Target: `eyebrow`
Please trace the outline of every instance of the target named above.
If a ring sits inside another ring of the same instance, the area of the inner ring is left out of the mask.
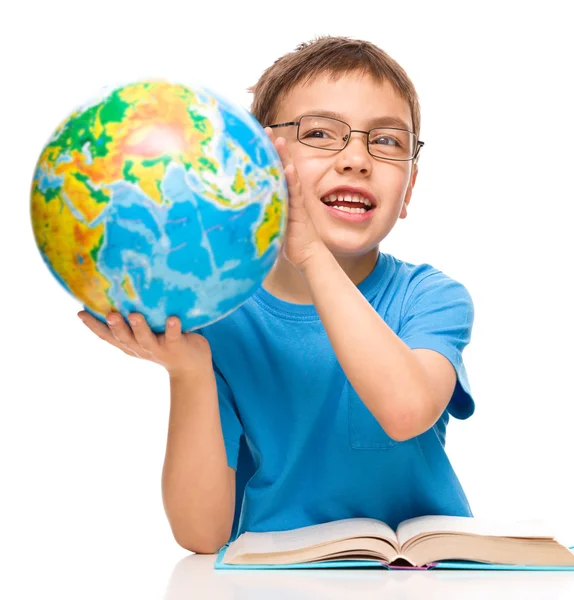
[[[407,130],[411,130],[409,126],[405,121],[398,117],[392,116],[380,116],[367,121],[367,128],[390,126],[391,127],[396,127]],[[296,117],[294,121],[298,121],[302,116],[309,115],[315,115],[329,117],[345,121],[345,118],[339,113],[321,109],[311,109]]]

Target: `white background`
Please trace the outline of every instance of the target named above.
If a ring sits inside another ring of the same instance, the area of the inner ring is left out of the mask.
[[[463,353],[477,407],[469,421],[450,420],[446,448],[477,516],[521,518],[545,517],[561,524],[567,540],[574,545],[572,453],[573,392],[571,383],[574,328],[571,297],[573,192],[572,35],[564,2],[523,3],[366,2],[240,2],[234,3],[83,1],[6,5],[1,9],[0,152],[2,202],[1,269],[0,457],[1,463],[0,548],[8,557],[1,580],[15,598],[32,598],[37,593],[63,598],[161,598],[168,587],[173,568],[186,553],[172,538],[162,505],[160,485],[169,406],[167,377],[159,366],[129,358],[94,337],[75,316],[81,306],[58,285],[42,262],[32,236],[29,215],[29,188],[35,162],[47,138],[69,111],[105,85],[152,75],[206,84],[248,109],[251,99],[246,90],[275,59],[318,34],[346,35],[376,42],[405,68],[421,96],[424,149],[409,214],[382,244],[382,249],[410,262],[428,262],[466,285],[474,299],[476,313],[473,340]]]

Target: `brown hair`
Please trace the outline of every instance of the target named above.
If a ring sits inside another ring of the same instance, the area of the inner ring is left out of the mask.
[[[413,122],[414,133],[419,137],[421,120],[419,99],[413,84],[402,67],[384,51],[371,42],[356,40],[347,37],[319,36],[313,40],[298,45],[295,50],[281,57],[265,70],[255,85],[247,89],[254,96],[250,111],[263,127],[272,123],[276,116],[278,106],[281,96],[300,83],[306,83],[315,76],[329,73],[335,78],[342,75],[357,71],[369,75],[378,81],[388,81],[399,94],[409,105]]]

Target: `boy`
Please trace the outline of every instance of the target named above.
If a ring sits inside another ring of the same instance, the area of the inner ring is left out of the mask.
[[[347,517],[373,517],[395,526],[404,519],[424,514],[471,515],[470,507],[444,450],[445,430],[450,414],[463,420],[473,414],[474,406],[461,354],[470,339],[474,305],[465,287],[428,264],[412,265],[380,252],[379,245],[399,218],[405,218],[418,170],[420,113],[416,91],[403,69],[373,43],[326,36],[298,48],[269,67],[254,87],[253,114],[266,129],[281,156],[289,188],[289,217],[283,248],[271,272],[251,299],[225,318],[196,333],[181,334],[179,320],[168,318],[165,335],[154,336],[140,314],[129,315],[130,328],[118,313],[108,315],[109,328],[82,311],[79,315],[94,333],[128,353],[162,364],[170,375],[171,405],[162,487],[165,509],[175,538],[180,545],[197,553],[212,553],[244,531],[284,530]]]

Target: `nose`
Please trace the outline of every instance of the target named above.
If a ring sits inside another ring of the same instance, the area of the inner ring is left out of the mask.
[[[349,135],[351,136],[345,148],[337,153],[336,168],[339,172],[345,172],[354,171],[366,175],[370,174],[372,170],[372,158],[367,149],[366,142],[365,133],[361,132],[351,132]]]

